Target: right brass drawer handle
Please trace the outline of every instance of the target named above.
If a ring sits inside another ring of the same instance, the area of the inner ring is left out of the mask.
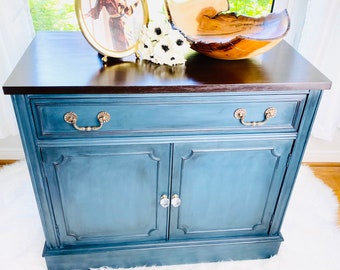
[[[255,122],[257,121],[245,121],[245,118],[247,113],[245,109],[241,108],[237,109],[234,113],[234,117],[237,119],[239,119],[242,124],[246,126],[261,126],[265,124],[269,119],[275,117],[277,113],[277,112],[276,108],[270,107],[265,110],[264,115],[265,119],[261,121]]]
[[[70,124],[72,124],[75,129],[81,131],[95,131],[101,129],[104,123],[106,123],[110,121],[110,114],[107,112],[102,112],[98,113],[97,118],[99,122],[99,126],[93,126],[83,127],[79,127],[77,124],[78,117],[76,113],[72,112],[69,112],[64,115],[64,121]]]

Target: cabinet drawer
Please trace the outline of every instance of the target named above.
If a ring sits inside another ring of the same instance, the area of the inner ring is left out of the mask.
[[[228,133],[288,131],[295,131],[298,127],[306,97],[306,95],[298,94],[294,95],[256,95],[251,97],[243,95],[201,97],[196,96],[174,97],[159,97],[155,98],[141,97],[130,98],[126,97],[117,97],[77,98],[73,95],[66,98],[32,98],[31,103],[35,124],[39,138],[81,137],[130,136],[204,134],[224,134]],[[67,112],[74,112],[77,117],[76,125],[85,131],[79,131],[72,124],[65,121],[64,117]],[[111,119],[100,127],[97,115],[101,112],[108,112]],[[246,114],[242,122],[235,117],[235,110],[242,108]],[[266,120],[265,112],[269,108],[275,108],[276,116]],[[94,130],[86,131],[86,127],[94,127]],[[248,122],[256,122],[255,126]]]

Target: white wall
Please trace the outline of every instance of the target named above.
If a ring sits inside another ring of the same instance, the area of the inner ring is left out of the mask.
[[[340,19],[339,14],[340,4],[340,0],[330,0],[326,1],[320,0],[285,0],[291,19],[291,28],[286,38],[287,41],[292,45],[304,56],[332,81],[332,88],[324,92],[315,122],[311,137],[304,157],[304,161],[311,162],[340,162],[340,129],[336,127],[340,124],[340,70],[338,66],[340,58]]]
[[[25,50],[35,34],[34,31],[30,15],[28,4],[28,0],[0,0],[0,66],[0,86],[2,86],[8,76]],[[17,128],[13,110],[11,109],[10,96],[4,96],[1,88],[0,93],[0,121],[1,126],[0,133],[0,159],[19,159],[23,158],[23,152],[20,139],[17,133]]]
[[[20,137],[18,135],[16,136],[10,136],[4,139],[0,139],[0,160],[19,160],[24,158],[24,155],[21,143]]]
[[[333,140],[330,141],[319,139],[315,137],[311,136],[303,159],[304,162],[340,162],[340,129],[338,129]]]

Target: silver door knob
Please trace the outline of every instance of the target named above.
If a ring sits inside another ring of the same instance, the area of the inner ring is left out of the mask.
[[[174,194],[171,198],[171,205],[176,208],[180,206],[181,204],[181,200],[178,194]]]
[[[162,194],[160,201],[160,205],[164,208],[165,208],[169,207],[170,203],[170,201],[168,197],[166,197],[168,196],[164,194],[163,196]]]

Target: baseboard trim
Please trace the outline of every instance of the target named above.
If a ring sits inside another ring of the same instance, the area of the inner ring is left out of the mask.
[[[20,160],[25,158],[25,156],[23,151],[20,147],[20,149],[0,149],[0,160]]]

